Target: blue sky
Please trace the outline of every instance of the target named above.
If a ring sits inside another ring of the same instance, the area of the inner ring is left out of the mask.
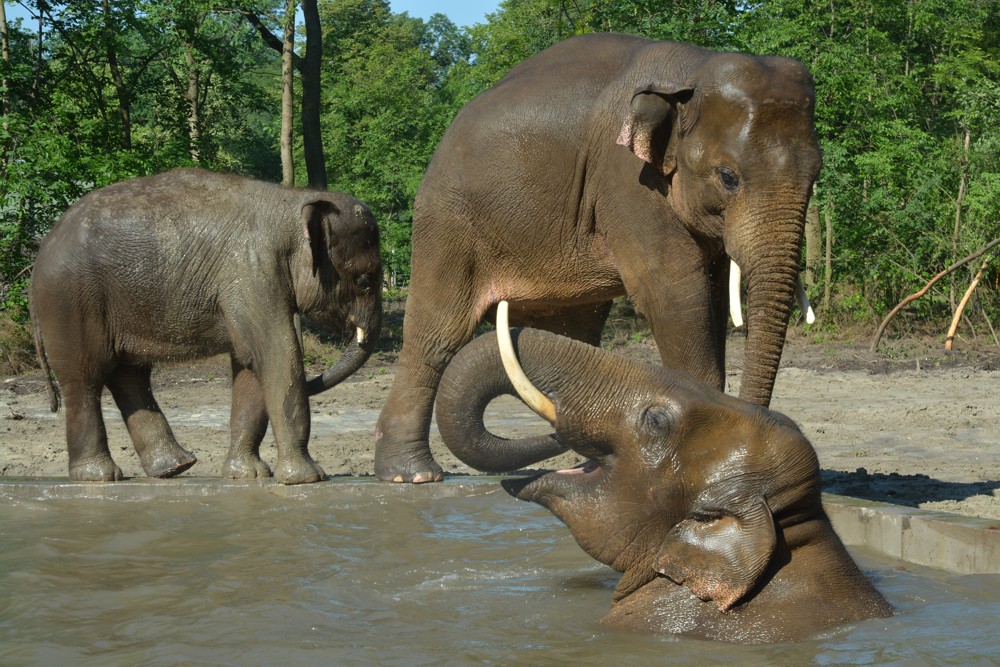
[[[407,12],[411,16],[426,19],[435,13],[441,13],[447,15],[457,26],[470,26],[477,23],[485,23],[486,14],[495,12],[500,0],[390,0],[391,9],[397,13]],[[17,2],[4,1],[7,19],[22,18],[27,19],[29,15]]]
[[[458,26],[469,26],[479,23],[485,23],[486,14],[496,12],[500,0],[389,0],[393,12],[398,13],[406,12],[411,16],[426,19],[435,13],[441,13],[446,15]]]

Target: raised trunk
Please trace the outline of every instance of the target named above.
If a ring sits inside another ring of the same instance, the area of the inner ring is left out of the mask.
[[[437,397],[437,426],[447,447],[466,465],[485,472],[509,472],[529,466],[567,451],[569,447],[558,440],[554,434],[516,439],[503,438],[490,432],[486,427],[483,419],[487,407],[492,400],[501,395],[518,396],[504,369],[495,334],[491,333],[478,338],[464,348],[447,368],[442,378]],[[529,379],[544,392],[556,391],[556,377],[550,370],[564,365],[555,359],[561,346],[552,345],[550,339],[555,339],[556,335],[534,330],[515,330],[511,332],[516,352]],[[565,362],[564,375],[570,373],[569,362]]]

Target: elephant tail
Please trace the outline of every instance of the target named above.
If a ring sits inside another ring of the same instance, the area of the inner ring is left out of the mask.
[[[50,411],[57,412],[59,408],[61,396],[59,390],[54,381],[53,375],[46,356],[41,328],[33,309],[29,307],[29,311],[37,357],[38,357],[43,375],[47,384],[50,401]]]

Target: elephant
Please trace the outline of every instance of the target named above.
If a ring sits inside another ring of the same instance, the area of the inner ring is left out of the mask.
[[[377,223],[366,205],[347,194],[297,189],[198,169],[181,169],[106,186],[84,196],[64,213],[40,245],[29,288],[29,307],[37,353],[48,384],[52,411],[58,411],[60,394],[50,375],[56,375],[65,402],[69,477],[80,481],[117,481],[123,473],[110,455],[100,403],[106,385],[122,415],[146,476],[171,477],[191,467],[197,458],[178,444],[151,391],[151,368],[157,362],[198,359],[228,352],[232,369],[231,443],[221,476],[240,480],[273,475],[259,453],[269,421],[277,444],[276,480],[286,484],[316,482],[326,476],[307,450],[310,428],[309,396],[331,388],[359,369],[372,354],[382,328],[382,266]],[[316,378],[306,380],[298,326],[299,313],[336,332],[352,332],[341,358]]]
[[[454,118],[430,161],[414,203],[411,282],[406,307],[399,369],[376,426],[376,475],[383,480],[419,483],[444,478],[428,447],[432,410],[442,371],[483,320],[492,321],[498,301],[510,301],[512,321],[597,344],[614,298],[627,295],[651,327],[663,364],[684,370],[716,388],[724,389],[730,259],[741,267],[747,286],[747,336],[739,397],[767,407],[783,348],[799,267],[806,209],[821,162],[813,123],[814,86],[807,68],[791,59],[716,52],[695,46],[616,34],[591,34],[569,38],[520,63],[495,85],[468,103]]]
[[[835,533],[821,503],[819,464],[814,450],[797,426],[783,414],[723,393],[684,372],[643,363],[559,335],[532,329],[508,331],[504,307],[498,315],[497,333],[479,337],[460,351],[443,375],[436,403],[438,427],[448,448],[469,465],[487,471],[513,471],[567,447],[588,460],[581,467],[501,480],[502,486],[516,498],[541,504],[566,525],[588,555],[622,573],[603,623],[614,628],[749,643],[798,641],[843,624],[892,615],[892,607],[858,568]],[[492,397],[515,393],[554,426],[555,434],[507,441],[485,430],[482,413]]]

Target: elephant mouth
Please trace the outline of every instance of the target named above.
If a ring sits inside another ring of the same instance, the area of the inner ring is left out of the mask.
[[[592,459],[572,468],[545,472],[522,478],[511,478],[502,480],[501,485],[508,493],[518,499],[546,505],[546,499],[556,497],[560,498],[585,492],[604,477],[605,467],[597,460]]]

